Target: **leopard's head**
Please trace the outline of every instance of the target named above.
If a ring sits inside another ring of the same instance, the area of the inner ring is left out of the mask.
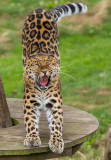
[[[54,85],[54,82],[55,84],[59,76],[60,66],[60,62],[52,55],[41,54],[39,55],[35,58],[31,58],[28,60],[26,65],[24,69],[24,81],[29,85],[36,85],[39,89],[44,90],[48,89],[50,85]]]

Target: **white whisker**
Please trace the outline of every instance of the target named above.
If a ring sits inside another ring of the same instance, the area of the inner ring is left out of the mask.
[[[15,75],[15,76],[19,76],[24,74],[22,73],[20,74]]]
[[[75,80],[73,76],[72,78],[72,76],[68,74],[63,72],[59,72],[59,73],[64,74],[70,77],[74,80]]]
[[[62,66],[59,68],[64,68],[64,67],[73,65],[73,63],[68,65]]]
[[[60,64],[69,63],[67,61],[63,61],[61,62],[60,63]]]
[[[68,72],[72,73],[72,71],[66,71],[64,72]],[[63,71],[62,69],[61,71]]]

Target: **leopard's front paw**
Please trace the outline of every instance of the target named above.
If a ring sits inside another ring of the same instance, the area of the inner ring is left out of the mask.
[[[39,136],[35,135],[28,135],[27,137],[27,134],[24,140],[24,145],[28,147],[39,147],[41,145],[41,141]]]
[[[49,148],[53,151],[51,152],[58,153],[62,153],[64,149],[64,145],[63,138],[61,136],[55,135],[51,135],[50,137],[49,144]]]

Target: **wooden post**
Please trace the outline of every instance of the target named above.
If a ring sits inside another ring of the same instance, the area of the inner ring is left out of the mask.
[[[106,143],[105,149],[104,160],[111,160],[111,128],[110,126],[108,133]]]
[[[4,91],[2,82],[1,77],[0,75],[0,128],[4,128],[12,126],[12,122],[9,111],[6,99]]]

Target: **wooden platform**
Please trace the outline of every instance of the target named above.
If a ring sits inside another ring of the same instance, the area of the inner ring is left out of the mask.
[[[35,160],[40,159],[38,160],[63,156],[68,156],[73,154],[79,147],[82,143],[83,143],[97,131],[99,124],[97,119],[92,115],[79,109],[67,106],[63,106],[64,116],[64,121],[63,136],[65,144],[65,149],[63,153],[59,155],[51,152],[48,147],[49,136],[49,132],[48,123],[44,112],[42,112],[40,120],[40,136],[42,143],[41,147],[35,148],[30,148],[24,147],[23,142],[25,135],[25,129],[23,121],[23,105],[22,100],[18,99],[7,99],[8,104],[11,115],[11,117],[17,120],[18,120],[19,124],[15,126],[11,127],[5,129],[5,128],[0,129],[0,160]]]

